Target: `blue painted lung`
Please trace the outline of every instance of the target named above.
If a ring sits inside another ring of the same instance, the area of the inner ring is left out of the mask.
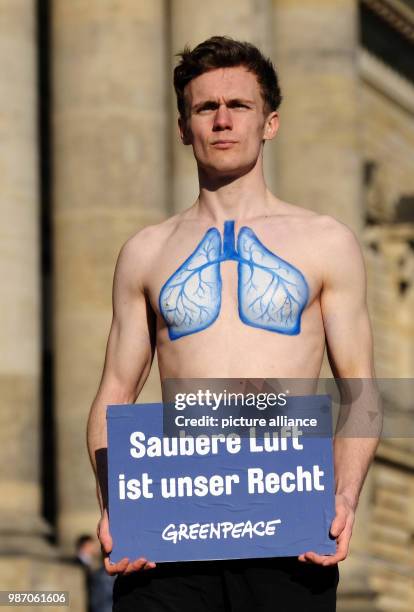
[[[308,299],[308,288],[305,278],[299,270],[264,247],[250,228],[242,226],[238,235],[238,299],[239,315],[242,321],[248,325],[276,332],[292,335],[300,333],[300,318]]]
[[[307,283],[302,273],[298,269],[269,251],[259,240],[250,228],[242,227],[239,232],[236,251],[235,246],[234,221],[225,221],[222,247],[220,234],[216,228],[210,228],[192,254],[165,283],[161,290],[159,300],[160,310],[167,324],[170,339],[174,340],[186,335],[201,331],[211,325],[218,317],[221,305],[221,287],[220,262],[233,260],[238,262],[238,302],[239,316],[245,324],[274,332],[292,335],[300,333],[300,319],[308,299],[309,292]]]
[[[220,269],[221,237],[219,231],[215,228],[210,228],[192,254],[165,283],[160,292],[159,301],[160,310],[168,326],[170,340],[174,340],[183,336],[201,331],[213,323],[219,315],[221,304],[221,280]]]

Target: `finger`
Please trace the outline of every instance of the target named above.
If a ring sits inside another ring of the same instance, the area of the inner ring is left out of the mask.
[[[153,569],[156,567],[156,563],[154,562],[147,562],[144,567],[144,570]]]
[[[304,553],[303,558],[309,562],[325,566],[330,566],[338,563],[346,558],[348,553],[351,532],[349,528],[341,534],[341,535],[337,540],[337,549],[335,555],[318,555],[317,553],[311,552]]]
[[[119,562],[114,564],[110,563],[109,557],[105,557],[104,560],[104,565],[105,569],[109,575],[114,575],[120,573],[124,573],[124,572],[128,566],[129,562],[129,558],[125,558],[120,561]]]
[[[317,564],[322,565],[324,562],[328,557],[325,555],[320,555],[312,551],[311,551],[304,553],[304,560],[309,563]]]
[[[101,536],[99,539],[103,553],[108,554],[112,551],[112,540],[111,536]]]
[[[128,565],[129,561],[126,557],[117,563],[111,563],[109,559],[109,557],[105,557],[104,560],[104,566],[107,572],[112,575],[114,574],[123,572],[126,568]]]
[[[304,553],[298,556],[298,560],[303,563],[310,563],[312,562],[305,557],[306,553]]]
[[[306,552],[305,555],[305,560],[310,563],[317,565],[328,566],[336,564],[338,560],[335,555],[319,555],[313,552]]]
[[[332,537],[337,538],[345,527],[347,520],[347,515],[344,509],[339,509],[331,525],[330,532]]]
[[[141,558],[129,563],[123,573],[125,575],[131,574],[131,573],[142,570],[145,566],[147,562],[146,558]]]
[[[331,556],[327,556],[318,564],[325,566],[329,566],[334,565],[342,561],[346,558],[346,554],[338,553],[338,552]]]
[[[112,538],[109,531],[108,521],[104,519],[101,520],[98,530],[98,537],[104,552],[109,553],[112,551],[113,541],[112,543]]]
[[[348,554],[350,538],[352,533],[349,527],[343,531],[337,539],[337,550],[335,554],[331,558],[335,564],[336,563],[342,561],[346,558]]]

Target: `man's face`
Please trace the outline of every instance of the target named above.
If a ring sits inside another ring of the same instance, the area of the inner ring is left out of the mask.
[[[264,115],[264,103],[256,75],[242,66],[214,69],[195,78],[185,88],[187,107],[187,119],[179,121],[180,133],[184,143],[192,145],[198,166],[208,174],[233,177],[241,174],[254,166],[260,153],[263,140],[273,138],[277,130],[277,112]]]

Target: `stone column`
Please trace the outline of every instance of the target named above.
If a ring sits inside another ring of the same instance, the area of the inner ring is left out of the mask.
[[[85,431],[88,412],[99,382],[111,317],[111,286],[116,257],[124,241],[143,226],[158,222],[165,216],[167,158],[166,125],[165,21],[163,0],[144,1],[104,2],[100,0],[56,0],[53,4],[54,177],[56,364],[56,389],[59,465],[59,531],[62,544],[69,549],[80,532],[94,532],[98,516],[94,481],[86,451]],[[158,388],[155,381],[149,394],[156,394]]]
[[[37,550],[40,526],[39,439],[40,314],[39,243],[39,204],[38,197],[36,111],[37,106],[36,83],[36,27],[34,13],[34,2],[25,0],[9,1],[2,0],[0,26],[0,66],[2,87],[0,91],[0,173],[1,239],[0,275],[2,280],[0,343],[2,348],[0,359],[1,402],[0,447],[2,471],[0,480],[1,520],[2,529],[1,552],[15,550]]]
[[[357,53],[358,48],[357,27],[357,4],[355,0],[273,0],[274,10],[274,38],[275,60],[280,72],[283,100],[281,108],[281,124],[276,144],[278,195],[292,203],[312,209],[320,213],[333,215],[356,230],[360,229],[361,205],[361,175],[360,148],[358,136],[359,128]]]
[[[36,35],[35,4],[34,0],[0,0],[0,70],[2,77],[0,93],[0,176],[1,240],[0,274],[2,281],[0,343],[1,347],[0,368],[1,403],[0,408],[0,462],[2,467],[0,481],[0,590],[67,590],[71,592],[71,611],[80,612],[85,609],[82,577],[78,569],[71,565],[61,566],[54,550],[46,542],[47,529],[41,517],[40,474],[40,361],[40,287],[39,226],[40,222],[38,172]]]
[[[230,0],[223,5],[222,0],[211,0],[207,3],[199,3],[194,11],[194,0],[175,0],[171,4],[171,56],[173,65],[171,71],[176,64],[175,54],[181,51],[187,43],[192,48],[212,35],[228,35],[234,38],[255,44],[268,56],[272,56],[272,8],[270,0]],[[173,207],[176,212],[183,210],[193,204],[198,195],[198,183],[196,166],[191,147],[182,145],[178,135],[176,102],[173,88],[171,86],[172,130],[173,175]],[[264,155],[265,175],[269,188],[273,189],[275,174],[273,156],[274,142],[266,142]]]

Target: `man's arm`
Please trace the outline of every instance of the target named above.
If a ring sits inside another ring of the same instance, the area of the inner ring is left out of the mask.
[[[370,415],[380,408],[374,378],[372,335],[366,302],[366,275],[361,249],[353,233],[340,223],[328,218],[324,221],[327,235],[324,268],[324,281],[321,296],[321,306],[326,338],[329,361],[335,378],[356,379],[345,384],[346,406],[341,401],[341,413],[334,441],[335,498],[336,514],[331,527],[331,535],[337,539],[337,550],[334,556],[323,556],[310,552],[300,556],[300,560],[331,566],[347,557],[356,508],[363,483],[377,448],[380,429],[380,417],[373,422]]]
[[[109,573],[125,573],[155,566],[143,558],[131,562],[126,558],[116,564],[110,564],[108,556],[112,548],[112,540],[109,532],[107,502],[107,440],[106,409],[108,404],[134,403],[149,374],[154,354],[154,340],[155,330],[154,315],[147,302],[140,275],[139,236],[135,236],[124,245],[119,255],[115,270],[113,286],[113,317],[107,345],[104,367],[102,377],[97,394],[92,404],[88,420],[87,437],[89,455],[96,476],[98,499],[101,511],[101,518],[98,525],[98,534],[105,556],[105,567]]]

